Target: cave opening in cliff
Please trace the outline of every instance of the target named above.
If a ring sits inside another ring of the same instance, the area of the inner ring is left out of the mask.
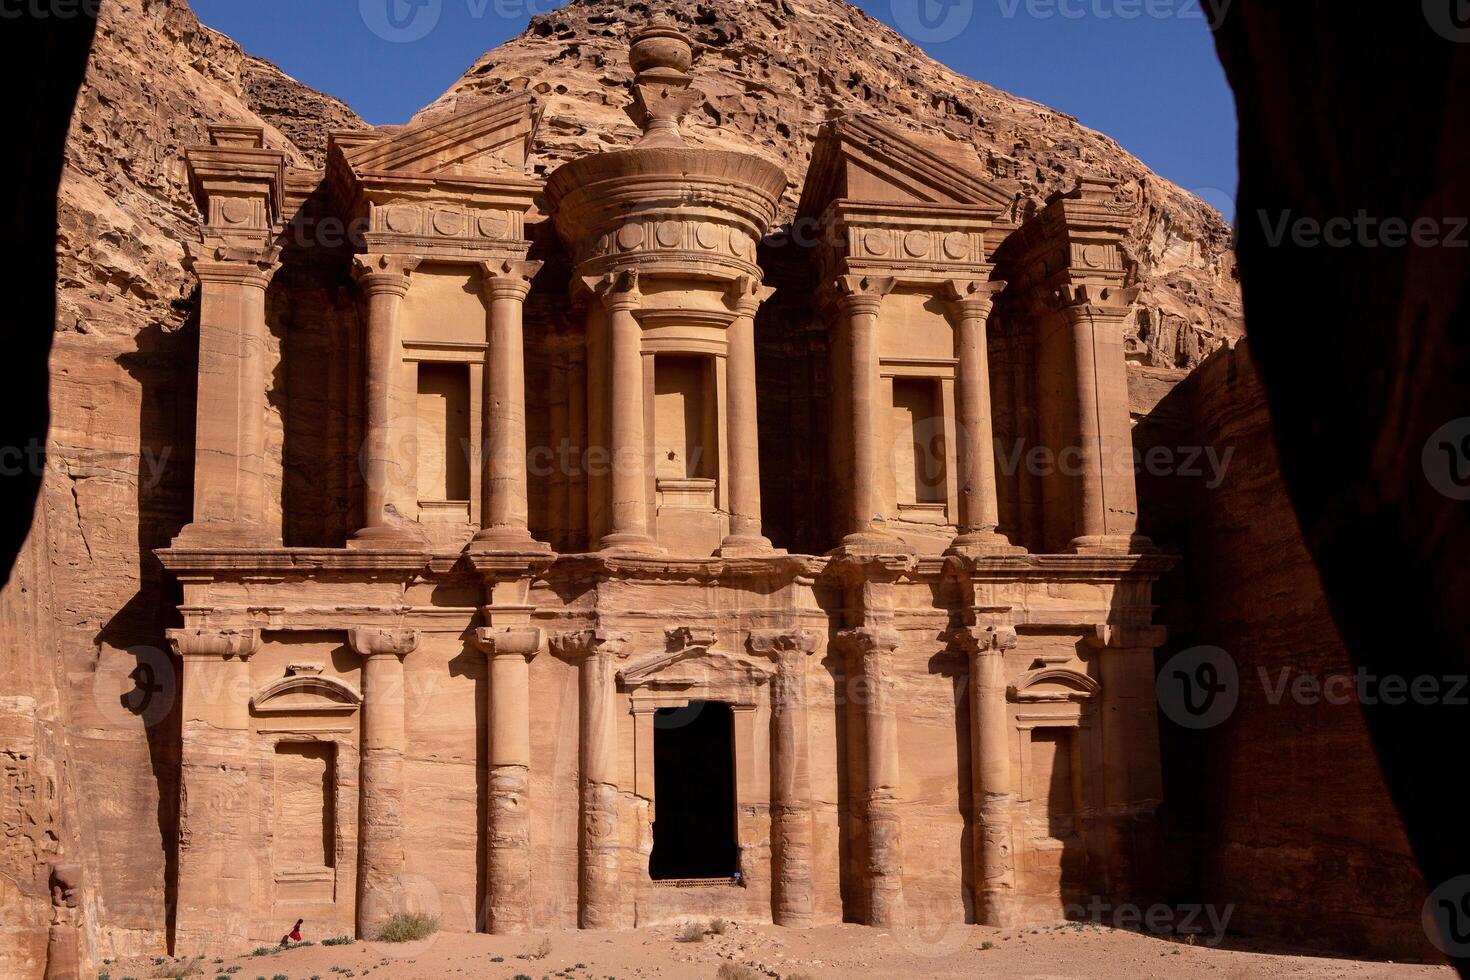
[[[735,831],[735,792],[733,712],[729,704],[710,701],[692,701],[687,707],[658,709],[654,717],[654,749],[655,815],[649,871],[654,880],[732,877],[737,868],[738,850]]]

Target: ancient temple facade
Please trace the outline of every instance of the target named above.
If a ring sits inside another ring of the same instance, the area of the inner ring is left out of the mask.
[[[781,166],[749,152],[688,144],[678,122],[698,102],[686,39],[655,25],[632,38],[634,145],[576,158],[543,175],[527,167],[540,119],[530,94],[466,103],[409,127],[332,134],[324,172],[292,172],[255,130],[220,127],[186,159],[206,231],[190,258],[201,289],[193,521],[158,555],[182,587],[181,626],[170,634],[183,670],[175,949],[237,949],[304,915],[319,933],[371,935],[395,911],[431,911],[449,930],[618,929],[702,914],[800,927],[847,920],[877,925],[1058,921],[1067,903],[1146,899],[1160,881],[1154,813],[1160,796],[1151,587],[1170,562],[1138,536],[1122,330],[1131,302],[1121,241],[1132,207],[1101,177],[1027,215],[952,147],[858,116],[822,123],[793,218],[776,223],[788,180]]]

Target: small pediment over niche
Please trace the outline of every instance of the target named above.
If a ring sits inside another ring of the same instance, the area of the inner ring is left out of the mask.
[[[362,701],[362,695],[356,688],[336,678],[322,675],[318,666],[313,672],[308,665],[293,665],[293,673],[263,687],[251,699],[251,709],[259,714],[308,713],[351,713],[358,709]]]
[[[772,668],[740,658],[695,647],[646,659],[619,672],[618,680],[625,691],[641,690],[695,692],[713,699],[739,701],[734,695],[740,692],[747,692],[768,681],[772,673]]]
[[[1100,685],[1095,679],[1077,670],[1051,665],[1030,671],[1017,678],[1008,688],[1008,696],[1011,701],[1024,702],[1067,702],[1092,699],[1100,690]]]
[[[530,96],[525,93],[499,98],[462,102],[444,108],[381,139],[343,141],[340,147],[348,163],[357,174],[386,173],[440,177],[524,177],[526,160],[538,120]]]

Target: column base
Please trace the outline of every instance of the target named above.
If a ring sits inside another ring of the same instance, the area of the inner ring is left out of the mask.
[[[1027,549],[1013,544],[1008,537],[994,530],[963,533],[957,536],[946,550],[944,554],[971,557],[1018,555],[1028,554]]]
[[[648,534],[633,532],[613,532],[604,536],[599,543],[598,551],[608,553],[645,554],[654,555],[661,554],[665,551]]]
[[[494,552],[501,553],[530,554],[552,554],[553,550],[550,545],[532,537],[527,528],[514,525],[508,525],[482,529],[475,534],[468,546],[468,551],[473,554]]]
[[[902,539],[878,525],[874,524],[845,536],[840,546],[828,554],[835,558],[864,557],[882,555],[910,555],[915,553],[915,549]]]
[[[1115,535],[1082,536],[1072,539],[1068,549],[1077,554],[1124,555],[1156,553],[1157,549],[1149,537],[1135,534]]]
[[[429,545],[427,534],[417,522],[404,521],[398,524],[371,526],[359,530],[347,541],[346,546],[350,549],[373,550],[406,550],[423,551],[428,549]]]
[[[263,525],[247,522],[201,521],[187,524],[170,543],[170,549],[183,550],[249,549],[255,550],[283,548],[282,538],[274,534]]]
[[[734,558],[775,556],[787,554],[786,549],[776,549],[768,538],[760,535],[732,535],[725,536],[715,552],[716,557]]]

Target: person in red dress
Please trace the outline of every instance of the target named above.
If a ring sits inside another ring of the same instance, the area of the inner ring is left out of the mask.
[[[298,919],[288,934],[281,939],[280,945],[285,946],[291,943],[298,943],[302,941],[301,927],[304,921],[303,919]]]

